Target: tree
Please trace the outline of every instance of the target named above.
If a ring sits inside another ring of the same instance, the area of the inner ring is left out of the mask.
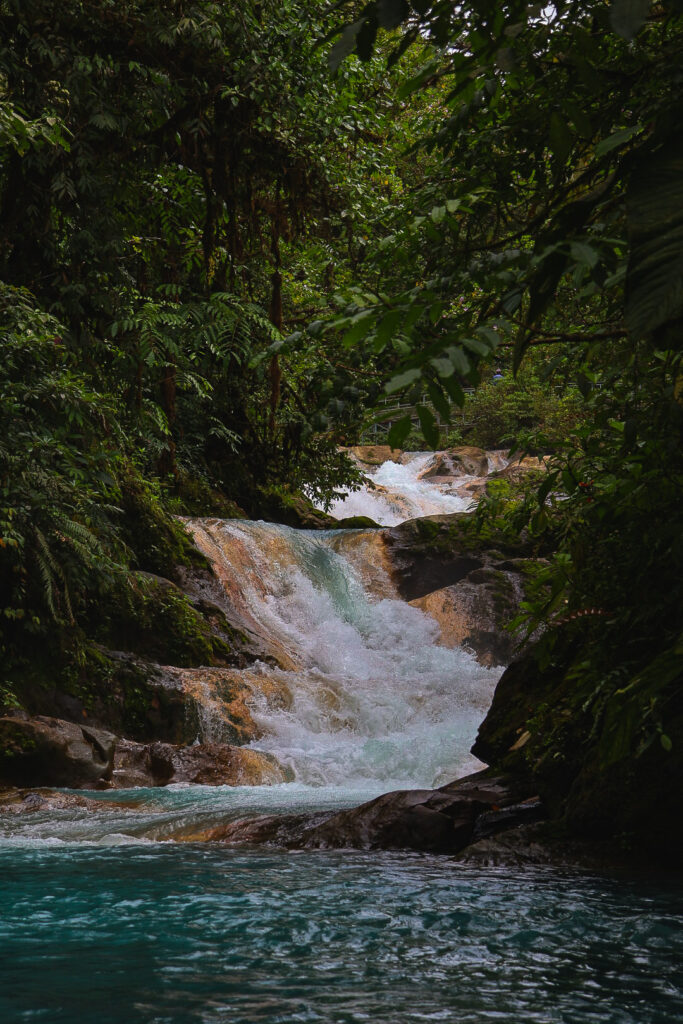
[[[421,3],[383,1],[353,8],[353,22],[331,32],[340,36],[330,53],[333,67],[352,52],[367,60],[380,28],[394,33],[393,62],[414,45],[426,55],[421,70],[401,86],[401,96],[426,88],[441,89],[443,98],[422,148],[441,157],[441,169],[405,209],[404,221],[382,239],[367,262],[374,285],[350,304],[329,330],[346,330],[346,344],[389,351],[386,392],[428,397],[439,412],[462,400],[462,382],[475,383],[494,355],[516,370],[531,347],[544,351],[549,375],[561,360],[585,398],[587,422],[572,434],[539,488],[528,529],[551,534],[559,547],[527,607],[531,627],[546,629],[540,656],[571,682],[570,711],[586,728],[577,745],[579,760],[597,747],[602,768],[655,748],[667,752],[681,737],[680,695],[683,672],[682,570],[683,418],[681,359],[683,316],[683,155],[678,133],[683,25],[680,3],[558,3],[547,9],[520,2]],[[551,712],[529,728],[537,737],[526,754],[540,763],[569,756],[561,722]],[[428,441],[437,438],[428,405],[420,417]],[[407,419],[395,426],[391,439],[399,445],[410,427]]]

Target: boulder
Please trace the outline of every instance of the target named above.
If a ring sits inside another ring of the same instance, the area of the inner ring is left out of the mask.
[[[389,460],[400,464],[402,453],[399,449],[393,449],[388,445],[362,445],[360,446],[354,446],[347,449],[348,454],[355,458],[363,466],[369,466],[378,467]]]
[[[106,731],[54,718],[39,716],[31,718],[27,715],[17,714],[0,717],[0,783],[15,786],[60,786],[74,788],[94,788],[111,778],[114,760],[115,736]]]
[[[212,743],[182,746],[158,742],[147,744],[136,743],[129,740],[120,740],[117,745],[111,787],[118,789],[126,789],[138,786],[157,787],[172,783],[191,783],[212,786],[241,786],[270,785],[291,781],[293,775],[271,755],[243,747]]]
[[[463,647],[472,652],[480,663],[488,667],[507,665],[511,660],[516,644],[515,638],[504,628],[519,608],[522,591],[519,573],[488,566],[474,569],[456,584],[433,591],[409,603],[423,611],[438,623],[441,632],[440,641],[443,646],[451,648]]]
[[[530,456],[514,459],[505,467],[490,474],[489,480],[501,479],[513,484],[517,484],[530,474],[543,472],[546,468],[547,464],[547,460]]]
[[[474,447],[459,447],[436,453],[428,465],[419,475],[419,479],[448,479],[463,476],[485,477],[488,472],[488,458],[486,452],[482,449]]]
[[[398,791],[385,794],[358,807],[331,814],[284,816],[273,815],[228,823],[211,831],[210,839],[227,843],[268,842],[292,848],[406,849],[437,853],[456,853],[475,841],[537,820],[544,815],[542,806],[528,784],[499,774],[483,771],[437,789]]]
[[[346,517],[337,521],[337,528],[342,529],[353,529],[357,530],[378,529],[382,528],[374,520],[367,516],[361,515]]]

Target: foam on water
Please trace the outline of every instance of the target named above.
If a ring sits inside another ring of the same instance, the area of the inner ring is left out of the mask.
[[[214,559],[220,555],[222,576],[230,575],[262,636],[270,639],[274,652],[284,651],[293,668],[281,670],[262,663],[260,671],[286,683],[292,699],[288,709],[254,701],[251,713],[266,734],[252,746],[273,754],[295,773],[296,779],[312,785],[360,786],[372,781],[382,788],[431,785],[462,774],[472,763],[469,749],[500,672],[483,668],[465,650],[442,648],[437,624],[423,612],[399,600],[387,577],[384,596],[370,595],[359,569],[345,557],[338,532],[297,531],[271,524],[211,520],[193,524],[196,534],[210,539]],[[369,548],[375,536],[369,533]]]
[[[363,470],[372,483],[335,501],[329,509],[330,514],[338,519],[354,516],[368,516],[380,525],[393,526],[408,519],[431,515],[466,511],[472,506],[472,497],[454,493],[454,483],[436,483],[418,478],[434,456],[432,452],[404,453],[402,463],[386,462],[377,468]],[[458,477],[457,486],[461,486],[474,478],[468,477]]]

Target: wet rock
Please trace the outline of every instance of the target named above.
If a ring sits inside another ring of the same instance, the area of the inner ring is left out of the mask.
[[[100,783],[109,779],[113,768],[115,737],[109,732],[49,717],[40,716],[33,718],[7,715],[0,719],[0,784],[20,786],[62,786],[74,788],[94,788]]]
[[[368,516],[360,515],[356,515],[337,520],[337,528],[344,529],[377,529],[381,528],[377,523]]]
[[[441,630],[441,642],[448,647],[463,646],[472,651],[481,663],[488,666],[508,664],[513,653],[515,641],[505,628],[516,614],[523,596],[524,571],[529,563],[527,558],[508,556],[524,551],[524,541],[500,551],[479,539],[473,531],[471,516],[460,514],[432,516],[406,522],[383,532],[391,573],[401,597],[428,614],[437,621]]]
[[[92,796],[86,796],[73,792],[61,792],[50,789],[34,789],[13,788],[6,790],[0,790],[0,812],[15,815],[31,814],[36,812],[82,808],[89,810],[119,810],[123,807],[130,808],[138,806],[139,802],[134,800],[113,804]]]
[[[288,816],[269,815],[247,820],[229,822],[212,830],[207,839],[227,843],[270,843],[292,848],[406,849],[438,853],[456,853],[480,837],[476,827],[482,822],[481,835],[490,835],[539,818],[542,809],[528,783],[499,774],[483,771],[437,789],[398,791],[385,794],[358,807],[336,813]]]
[[[522,749],[521,741],[527,729],[527,724],[542,703],[547,700],[553,686],[554,670],[541,670],[531,650],[510,664],[498,682],[490,709],[480,727],[472,751],[476,757],[491,765],[498,765],[510,761],[517,762],[524,759],[518,754]]]
[[[488,472],[488,458],[486,453],[483,449],[465,446],[451,449],[436,453],[427,466],[419,475],[419,479],[426,479],[437,482],[441,479],[449,479],[461,476],[485,477]]]
[[[190,783],[213,786],[224,785],[239,786],[273,785],[291,780],[291,773],[284,769],[273,756],[254,750],[216,743],[182,746],[162,743],[142,744],[120,739],[117,746],[111,783],[112,788],[157,787],[172,783]]]
[[[488,667],[505,665],[509,663],[515,647],[515,639],[505,628],[518,609],[522,591],[519,575],[492,567],[474,570],[456,584],[432,592],[410,603],[425,612],[439,624],[441,633],[440,642],[448,648],[463,647],[472,652],[480,663]]]
[[[514,459],[505,467],[490,474],[489,480],[501,479],[513,484],[517,484],[530,474],[534,473],[538,474],[546,470],[547,463],[547,459],[529,456]]]
[[[352,456],[360,463],[364,466],[368,466],[377,467],[388,461],[400,463],[402,454],[401,450],[393,449],[387,445],[363,445],[361,446],[354,446],[347,449],[348,454]]]
[[[384,531],[383,535],[392,567],[394,578],[400,595],[404,600],[411,601],[463,579],[474,569],[480,568],[484,563],[478,552],[470,553],[455,533],[449,542],[446,537],[452,525],[457,530],[460,517],[444,515],[425,517],[408,521]]]
[[[480,821],[486,822],[491,831],[514,827],[522,821],[537,820],[543,811],[538,800],[524,804],[519,802],[535,796],[530,792],[528,783],[483,771],[434,790],[399,791],[386,794],[359,807],[333,815],[324,822],[304,831],[298,845],[309,848],[407,849],[438,853],[456,853],[478,837],[477,828]]]

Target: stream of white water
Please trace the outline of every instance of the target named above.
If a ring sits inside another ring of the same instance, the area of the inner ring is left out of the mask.
[[[436,483],[421,476],[434,457],[430,452],[403,453],[400,462],[387,461],[374,468],[363,468],[367,481],[360,489],[334,501],[328,512],[338,519],[354,516],[367,516],[380,525],[392,526],[409,519],[430,515],[465,511],[472,506],[473,496],[466,491],[466,487],[474,478],[470,476],[462,476],[453,481]]]
[[[376,532],[300,531],[273,524],[194,519],[190,525],[200,548],[211,558],[234,611],[237,607],[249,628],[259,636],[281,668],[263,662],[248,671],[252,685],[261,676],[263,697],[252,701],[252,716],[264,734],[251,746],[274,755],[294,776],[296,781],[310,785],[387,789],[403,786],[426,786],[443,783],[477,764],[468,752],[500,671],[483,668],[467,651],[440,646],[438,625],[425,613],[399,599],[389,575],[382,565],[383,545]],[[275,705],[267,697],[274,692],[279,696]]]

